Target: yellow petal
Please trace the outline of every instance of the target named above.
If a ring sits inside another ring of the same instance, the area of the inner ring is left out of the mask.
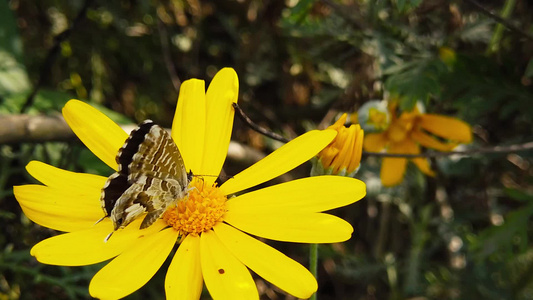
[[[386,157],[381,164],[381,183],[385,186],[389,187],[394,186],[401,183],[407,166],[407,159],[405,158]],[[387,152],[395,154],[416,154],[420,153],[420,148],[411,140],[407,139],[397,143],[391,143]]]
[[[232,104],[237,102],[239,89],[239,84],[236,72],[231,68],[222,68],[215,76],[209,86],[206,96],[207,105],[206,106],[206,128],[202,167],[197,173],[205,175],[214,175],[204,178],[207,184],[211,185],[220,173],[227,154],[233,125],[234,111]]]
[[[31,255],[35,257],[39,262],[52,265],[75,266],[88,265],[107,260],[121,253],[131,245],[137,238],[155,233],[164,228],[166,224],[161,219],[147,229],[139,230],[142,219],[137,219],[124,229],[116,231],[107,243],[103,241],[109,233],[113,231],[113,226],[108,218],[103,221],[90,228],[60,235],[49,238],[35,245],[31,250]]]
[[[93,278],[90,283],[89,288],[90,295],[95,298],[116,299],[124,297],[132,293],[137,290],[149,281],[161,266],[168,256],[174,245],[178,236],[178,232],[170,228],[154,234],[142,237],[138,239],[125,251],[100,270]]]
[[[352,159],[350,162],[350,164],[347,169],[347,172],[350,173],[357,169],[359,166],[361,161],[362,153],[362,148],[364,137],[364,131],[357,128],[358,132],[357,137],[354,145],[355,151]]]
[[[411,134],[412,138],[423,146],[429,148],[435,149],[441,151],[449,151],[456,147],[458,145],[454,143],[444,143],[429,135],[421,131],[417,130],[413,130]]]
[[[470,126],[466,123],[460,120],[453,118],[445,116],[432,114],[424,114],[420,116],[419,125],[426,130],[440,137],[453,141],[464,143],[469,143],[472,139],[472,131]]]
[[[203,286],[203,280],[201,268],[200,253],[200,238],[190,235],[188,235],[181,243],[171,263],[166,275],[165,282],[166,299],[200,299]]]
[[[435,172],[431,169],[429,161],[427,158],[421,158],[413,158],[411,161],[417,166],[420,171],[429,176],[435,176]]]
[[[224,246],[214,232],[210,230],[201,234],[200,242],[201,258],[201,266],[206,286],[213,299],[259,299],[258,291],[250,273],[246,267]]]
[[[13,186],[14,194],[23,211],[28,218],[39,225],[57,230],[68,232],[88,228],[104,215],[99,201],[100,193],[100,189],[81,188],[79,192],[75,192],[39,185]]]
[[[318,155],[320,162],[324,167],[326,169],[333,168],[332,164],[336,157],[339,153],[339,149],[335,149],[331,144],[321,151]]]
[[[314,156],[331,142],[337,133],[333,130],[313,130],[298,137],[281,147],[260,161],[236,175],[227,181],[220,187],[222,192],[227,195],[249,188],[269,180],[287,172],[300,165]]]
[[[391,158],[387,157],[382,160],[382,163],[380,175],[382,184],[387,187],[393,186],[398,184],[402,182],[406,167],[407,163],[407,159],[403,158]]]
[[[26,167],[29,174],[42,183],[50,187],[61,189],[79,194],[80,190],[86,190],[91,192],[95,190],[101,190],[107,179],[106,177],[90,174],[73,172],[57,168],[39,161],[30,161]]]
[[[257,274],[293,296],[306,299],[316,292],[318,286],[316,280],[310,272],[300,264],[273,248],[249,236],[234,228],[223,223],[220,223],[213,228],[220,240],[240,261]]]
[[[118,151],[123,145],[129,135],[114,122],[102,113],[93,107],[78,100],[70,100],[64,107],[62,112],[66,122],[78,137],[87,147],[92,152],[106,164],[117,171],[118,165],[115,160]]]
[[[407,158],[393,158],[389,157],[383,159],[382,163],[381,172],[381,180],[383,185],[388,187],[396,185],[402,182],[405,173],[407,162]],[[389,153],[394,154],[420,154],[420,148],[413,140],[409,139],[405,139],[400,142],[394,143],[390,143],[388,150]]]
[[[327,129],[331,129],[336,130],[338,131],[339,129],[344,127],[344,125],[346,122],[347,118],[347,114],[345,113],[343,113],[336,122],[328,127]]]
[[[339,155],[337,156],[338,160],[333,162],[335,167],[333,173],[338,174],[340,170],[349,166],[350,162],[354,157],[355,152],[356,126],[351,126],[339,134],[345,135],[346,139],[343,143]]]
[[[228,211],[224,217],[224,221],[241,230],[257,236],[280,241],[310,243],[329,243],[340,242],[348,240],[351,236],[353,229],[351,225],[338,217],[322,213],[285,213],[281,212],[276,214],[272,213],[265,214],[263,213],[235,213]]]
[[[279,212],[288,213],[297,212],[301,213],[306,212],[318,212],[332,209],[350,204],[364,197],[366,193],[366,186],[362,181],[352,178],[337,176],[314,176],[283,183],[240,195],[227,201],[226,206],[227,210],[233,213],[245,214],[246,213],[275,213]]]
[[[206,118],[206,108],[205,85],[204,80],[190,79],[181,84],[178,102],[173,122],[171,135],[178,147],[185,163],[187,171],[192,170],[194,173],[204,175],[211,175],[198,173],[201,171],[204,147]]]
[[[385,134],[383,133],[369,133],[364,136],[363,148],[367,151],[374,152],[378,152],[382,150],[386,145],[388,141]]]

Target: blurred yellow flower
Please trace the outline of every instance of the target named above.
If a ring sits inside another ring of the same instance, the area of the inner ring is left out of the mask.
[[[457,59],[457,56],[455,51],[451,48],[444,46],[438,49],[439,54],[439,58],[447,65],[449,66],[453,66],[455,63]]]
[[[366,151],[377,152],[384,150],[388,153],[395,154],[421,154],[420,145],[429,148],[441,151],[449,151],[456,147],[459,143],[467,143],[471,141],[472,137],[471,127],[463,121],[453,118],[441,115],[423,113],[417,108],[410,112],[402,112],[398,118],[397,116],[395,101],[388,105],[391,116],[391,123],[387,130],[379,133],[371,133],[366,135],[363,146]],[[401,158],[385,157],[382,162],[380,178],[384,186],[393,186],[402,182],[407,163],[407,158]],[[427,158],[419,157],[410,159],[425,175],[434,176]]]
[[[40,225],[66,233],[42,241],[31,249],[31,254],[42,263],[67,266],[89,265],[113,259],[92,278],[89,288],[90,295],[97,298],[116,299],[129,295],[147,283],[162,265],[178,242],[179,246],[166,274],[165,287],[167,299],[199,299],[204,282],[213,299],[259,299],[258,291],[248,268],[286,292],[298,298],[309,298],[317,289],[317,281],[308,270],[282,253],[247,234],[274,240],[307,243],[328,243],[345,241],[351,237],[353,229],[349,223],[324,211],[350,204],[365,196],[365,183],[355,179],[335,176],[320,176],[295,180],[246,193],[230,198],[229,196],[267,181],[292,169],[314,156],[335,138],[336,130],[310,131],[295,139],[218,187],[213,177],[195,178],[191,181],[189,196],[167,210],[162,218],[146,229],[139,229],[142,217],[116,232],[106,243],[103,239],[114,229],[109,217],[96,224],[103,214],[99,198],[107,177],[66,171],[37,161],[30,162],[26,167],[29,173],[43,184],[15,186],[14,193],[26,216]],[[238,79],[234,69],[225,68],[216,74],[206,93],[203,80],[192,79],[182,83],[171,135],[181,152],[187,169],[196,174],[219,174],[226,156],[231,135],[234,113],[232,105],[238,98]],[[97,110],[77,100],[71,100],[64,107],[63,114],[68,124],[84,144],[98,157],[113,169],[119,169],[115,157],[128,136],[119,126]]]
[[[328,127],[328,130],[333,130],[337,131],[337,136],[332,142],[317,155],[318,159],[313,162],[313,167],[310,175],[314,176],[328,174],[353,177],[359,168],[361,159],[364,133],[359,124],[353,124],[348,128],[344,125],[347,118],[347,114],[343,114],[334,124]]]
[[[382,131],[388,128],[390,124],[390,115],[386,101],[374,100],[370,100],[362,105],[358,111],[358,119],[357,121],[367,133],[372,132]]]

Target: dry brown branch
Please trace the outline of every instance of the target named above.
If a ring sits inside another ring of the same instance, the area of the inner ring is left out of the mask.
[[[36,115],[38,116],[26,115],[6,115],[0,117],[0,124],[4,124],[0,128],[0,144],[37,143],[49,141],[63,141],[74,140],[75,136],[64,120],[60,115],[54,116]],[[363,156],[392,157],[414,158],[419,157],[440,157],[456,155],[460,155],[471,156],[481,154],[500,154],[529,151],[533,151],[533,142],[527,142],[522,144],[479,148],[475,148],[462,151],[438,152],[434,151],[417,154],[394,154],[382,152],[363,152]],[[232,141],[228,155],[228,158],[239,161],[253,163],[264,157],[264,154],[250,147]],[[121,125],[125,131],[128,132],[135,128],[135,124]],[[261,127],[260,134],[269,131]],[[271,134],[266,136],[274,138]],[[282,141],[288,141],[284,137]]]
[[[60,114],[54,116],[38,115],[6,115],[0,116],[0,124],[4,124],[0,128],[0,145],[26,143],[36,143],[58,141],[73,141],[77,139],[75,135]],[[228,155],[229,159],[241,162],[245,164],[252,164],[262,159],[265,155],[261,152],[251,147],[232,141],[229,146]],[[127,133],[136,128],[135,124],[120,125]]]
[[[31,115],[5,115],[0,117],[0,140],[0,144],[15,144],[28,142],[63,141],[74,139],[75,135],[70,129],[61,115],[51,116],[39,115],[35,116]]]

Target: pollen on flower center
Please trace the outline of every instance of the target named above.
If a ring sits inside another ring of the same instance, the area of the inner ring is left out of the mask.
[[[188,197],[180,201],[174,206],[167,209],[163,215],[163,218],[169,226],[180,232],[180,235],[189,235],[187,234],[197,235],[210,229],[219,222],[221,222],[226,211],[226,204],[227,197],[223,195],[219,188],[214,185],[210,186],[205,185],[204,179],[195,177],[189,186],[190,191]]]

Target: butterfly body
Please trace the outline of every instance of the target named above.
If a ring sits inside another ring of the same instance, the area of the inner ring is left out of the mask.
[[[141,229],[148,227],[156,221],[170,205],[186,197],[188,193],[188,187],[192,174],[187,172],[181,155],[178,148],[169,134],[161,127],[148,120],[139,125],[130,135],[116,157],[119,169],[109,177],[102,190],[101,197],[102,207],[106,216],[110,218],[114,226],[115,231],[126,226],[141,215],[147,213],[141,225]]]

